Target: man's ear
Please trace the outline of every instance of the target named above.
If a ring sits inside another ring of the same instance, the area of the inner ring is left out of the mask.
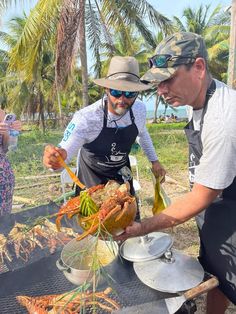
[[[197,57],[194,63],[194,66],[197,72],[197,75],[200,77],[204,75],[205,75],[206,71],[206,62],[204,58],[199,57],[198,59]]]

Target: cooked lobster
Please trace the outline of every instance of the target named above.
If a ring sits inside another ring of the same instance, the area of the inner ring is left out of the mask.
[[[79,196],[71,199],[60,208],[56,222],[57,227],[60,231],[60,221],[65,214],[70,220],[73,216],[77,216],[78,222],[85,232],[77,238],[80,240],[88,235],[98,233],[103,236],[108,234],[117,235],[123,231],[134,219],[137,211],[137,206],[135,197],[130,194],[130,187],[128,183],[120,185],[115,181],[111,180],[105,185],[98,185],[81,192]]]

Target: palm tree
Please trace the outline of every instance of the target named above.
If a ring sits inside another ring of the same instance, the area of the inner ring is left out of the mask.
[[[228,75],[228,84],[235,89],[236,89],[236,55],[235,57],[236,42],[236,0],[232,0],[231,11],[231,20],[230,39],[230,51],[229,56]]]
[[[190,7],[185,8],[183,12],[184,22],[181,21],[178,17],[174,16],[174,23],[177,30],[182,31],[187,31],[196,33],[202,35],[206,41],[206,45],[208,49],[209,61],[209,67],[211,72],[215,78],[226,80],[228,59],[229,47],[230,20],[230,16],[229,12],[225,12],[219,4],[211,13],[210,10],[210,5],[205,5],[207,6],[200,5],[198,9],[193,9]]]
[[[184,24],[179,18],[175,16],[173,17],[175,24],[176,27],[181,31],[193,32],[202,35],[206,32],[207,32],[208,28],[212,26],[212,25],[216,25],[216,18],[219,13],[221,9],[221,6],[219,5],[215,8],[211,14],[209,13],[210,5],[206,5],[204,6],[201,4],[198,9],[193,9],[190,7],[184,8],[182,17],[183,16],[185,20]],[[220,22],[219,20],[218,18],[218,22]]]
[[[89,40],[92,51],[94,56],[98,72],[101,68],[101,53],[105,47],[110,49],[111,56],[114,52],[114,46],[112,40],[112,34],[122,32],[126,43],[130,48],[133,44],[130,39],[128,29],[131,24],[135,25],[137,31],[154,47],[155,43],[152,34],[143,21],[146,15],[151,24],[157,26],[166,34],[171,26],[170,21],[153,8],[147,1],[107,0],[46,0],[39,0],[36,6],[31,12],[23,33],[15,48],[10,61],[10,65],[17,68],[28,72],[28,78],[32,69],[35,60],[33,56],[37,55],[36,50],[40,48],[40,42],[44,39],[49,38],[57,24],[57,33],[56,72],[56,85],[61,90],[65,85],[69,74],[73,65],[79,49],[83,74],[82,73],[84,89],[86,89],[87,73],[86,36]],[[13,1],[0,1],[6,5]],[[26,50],[32,46],[30,51]],[[85,105],[88,101],[84,99]],[[18,60],[15,59],[17,54]]]
[[[9,67],[9,61],[12,53],[14,53],[14,48],[17,44],[18,40],[22,33],[27,22],[27,18],[24,14],[24,18],[17,17],[12,19],[9,23],[9,33],[0,32],[0,38],[10,49],[10,51],[2,51],[6,56],[6,61],[7,63],[6,70],[1,77],[1,88],[6,92],[9,105],[16,113],[26,112],[30,114],[35,114],[36,110],[39,114],[39,123],[41,122],[44,130],[45,129],[44,116],[45,109],[52,110],[48,105],[53,106],[51,91],[54,80],[54,69],[52,65],[53,55],[52,45],[48,42],[41,42],[40,54],[36,56],[32,69],[33,80],[27,80],[27,73],[20,72],[23,75],[19,75],[14,67]]]

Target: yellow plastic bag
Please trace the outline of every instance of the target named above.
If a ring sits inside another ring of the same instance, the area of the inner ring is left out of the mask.
[[[160,183],[160,180],[155,178],[153,178],[154,184],[154,202],[152,210],[153,215],[157,215],[167,207],[170,205],[170,198],[169,198],[164,190],[164,189]]]

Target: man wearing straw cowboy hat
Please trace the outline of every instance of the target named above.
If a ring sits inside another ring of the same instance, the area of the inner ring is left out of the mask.
[[[105,93],[103,98],[91,105],[86,107],[75,113],[71,121],[65,130],[64,137],[58,147],[46,147],[44,154],[44,165],[49,168],[56,169],[62,168],[56,157],[58,153],[68,162],[80,149],[78,178],[88,187],[102,183],[106,183],[110,179],[118,181],[120,183],[124,182],[124,170],[130,169],[129,156],[132,145],[137,138],[141,147],[152,165],[152,170],[155,176],[165,176],[165,171],[159,162],[149,134],[146,129],[146,112],[145,105],[141,100],[137,99],[139,92],[147,90],[150,87],[140,82],[139,73],[139,66],[137,60],[132,57],[124,57],[116,56],[111,59],[107,77],[93,80],[96,84],[105,88]],[[131,193],[134,193],[131,179]]]

